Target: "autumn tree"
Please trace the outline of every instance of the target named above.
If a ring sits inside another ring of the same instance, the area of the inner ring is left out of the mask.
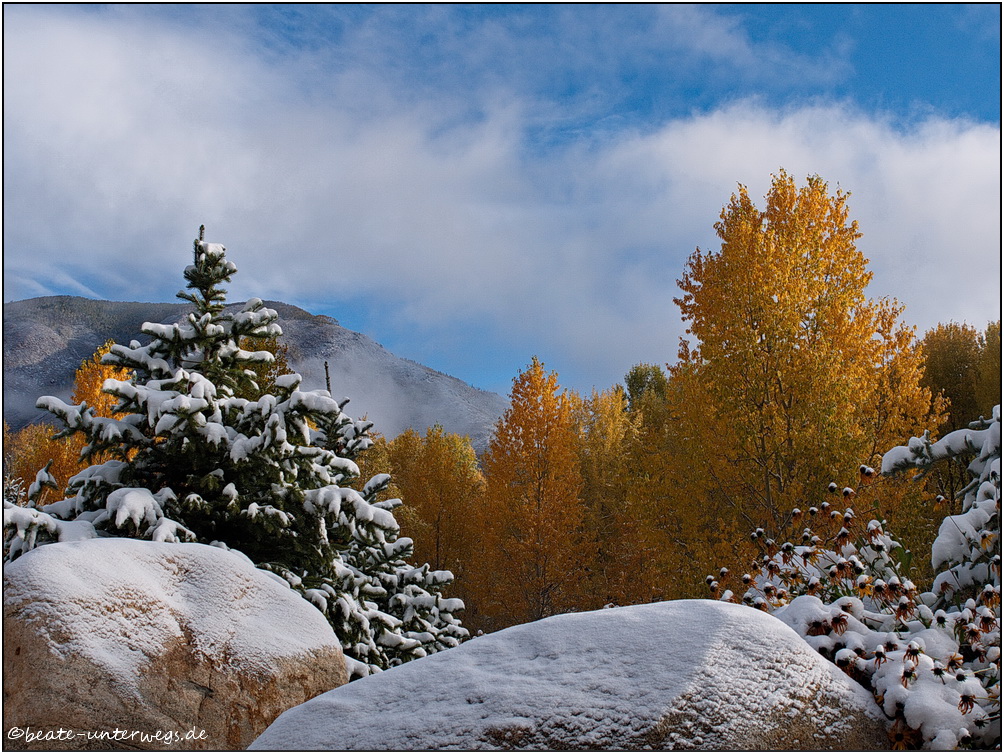
[[[993,407],[1001,402],[1000,321],[989,324],[984,333],[965,323],[940,324],[928,331],[921,342],[925,368],[922,383],[934,393],[948,401],[946,419],[938,429],[938,434],[944,435],[951,431],[966,428],[974,417],[989,416]],[[962,500],[960,493],[969,479],[968,466],[974,459],[973,453],[962,452],[933,468],[926,478],[926,489],[937,497],[939,505],[937,512],[941,516],[960,513]]]
[[[4,485],[26,489],[34,480],[37,472],[51,461],[49,471],[60,486],[65,486],[69,478],[89,465],[80,459],[86,443],[82,436],[55,438],[56,429],[45,423],[29,425],[15,432],[4,423]],[[97,417],[120,418],[124,415],[114,410],[118,399],[102,390],[106,379],[128,379],[128,370],[101,362],[115,341],[107,341],[90,357],[84,360],[75,372],[71,400],[77,404],[85,404],[93,409]],[[44,503],[50,495],[43,490],[37,502]]]
[[[50,463],[48,471],[62,485],[74,474],[82,469],[79,459],[82,443],[68,438],[52,439],[56,431],[49,423],[32,424],[13,432],[5,421],[3,431],[3,481],[5,498],[19,504],[27,503],[27,493],[38,472]],[[41,491],[39,501],[43,503],[53,499],[51,492],[46,489]]]
[[[921,342],[925,357],[925,372],[922,383],[934,393],[943,395],[949,402],[947,422],[940,428],[941,434],[967,426],[969,422],[982,413],[987,413],[988,409],[979,405],[976,394],[977,378],[977,366],[981,353],[980,333],[972,325],[951,322],[947,324],[940,324],[926,333]]]
[[[473,517],[479,501],[483,480],[474,450],[468,437],[446,432],[442,426],[436,425],[421,434],[410,428],[391,441],[380,438],[366,455],[361,466],[367,471],[391,474],[393,487],[388,492],[407,501],[395,512],[404,533],[415,540],[414,558],[430,564],[434,570],[444,569],[452,571],[457,578],[452,594],[462,592],[465,567],[476,544],[477,533],[473,528]]]
[[[584,609],[597,608],[609,603],[629,604],[635,601],[637,585],[645,565],[640,530],[647,523],[638,519],[637,512],[629,503],[628,493],[633,472],[628,451],[637,432],[636,415],[628,412],[628,393],[619,385],[602,392],[594,390],[589,398],[584,398],[575,393],[568,394],[578,435],[577,444],[583,485],[581,498],[585,513],[585,525],[595,545],[592,560],[589,564],[590,580],[589,597],[579,606]]]
[[[586,569],[591,557],[591,546],[585,535],[586,511],[580,499],[583,485],[577,450],[577,434],[570,401],[565,393],[559,391],[556,372],[546,373],[542,363],[535,357],[527,370],[515,377],[509,408],[497,424],[483,461],[485,488],[483,505],[479,506],[477,522],[483,537],[472,572],[470,600],[476,611],[467,617],[469,623],[480,615],[483,628],[494,629],[535,620],[576,607],[587,593]]]
[[[894,302],[869,300],[864,291],[872,275],[855,243],[861,234],[850,216],[845,191],[830,192],[824,180],[812,175],[801,188],[782,170],[772,181],[763,211],[757,208],[743,185],[734,193],[715,226],[722,247],[713,252],[696,251],[687,261],[677,301],[695,344],[681,340],[680,359],[671,374],[678,390],[675,409],[684,428],[678,440],[688,447],[675,474],[692,508],[717,517],[723,528],[752,530],[762,520],[780,528],[791,510],[818,499],[829,483],[870,462],[897,437],[941,422],[929,391],[918,384],[923,365],[913,346],[912,330],[897,323],[902,309]]]
[[[106,379],[128,380],[129,370],[110,364],[103,363],[104,358],[114,344],[114,340],[107,340],[90,358],[83,361],[75,373],[73,393],[70,400],[77,404],[84,403],[93,408],[96,415],[111,418],[120,418],[125,415],[114,410],[119,400],[113,395],[102,390]]]
[[[989,418],[992,407],[1001,403],[1002,395],[1002,367],[1001,320],[988,324],[981,340],[981,347],[979,359],[977,365],[976,398],[979,409],[977,415]]]

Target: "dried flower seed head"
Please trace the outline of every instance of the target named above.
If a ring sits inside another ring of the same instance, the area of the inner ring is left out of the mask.
[[[918,749],[922,738],[920,732],[914,729],[910,728],[902,717],[898,717],[896,721],[889,731],[889,737],[893,750],[911,750]]]
[[[977,613],[980,629],[985,633],[991,632],[997,623],[995,613],[984,605],[978,608]]]
[[[1001,603],[1000,589],[991,585],[986,585],[982,591],[980,597],[981,602],[985,605],[991,608],[997,608]]]
[[[833,630],[837,635],[842,635],[847,630],[848,624],[848,618],[846,614],[842,613],[832,617],[830,622]]]
[[[877,647],[873,652],[873,656],[876,668],[880,667],[887,659],[886,651],[881,647]]]
[[[830,629],[830,626],[828,622],[821,619],[812,619],[808,625],[808,636],[818,636],[828,634]]]
[[[842,548],[848,544],[850,540],[850,531],[846,527],[842,527],[837,534],[835,541],[838,548]]]

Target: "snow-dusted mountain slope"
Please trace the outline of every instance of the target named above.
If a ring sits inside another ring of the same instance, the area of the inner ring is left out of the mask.
[[[324,362],[328,360],[333,398],[349,397],[348,414],[371,419],[377,432],[392,438],[409,427],[421,431],[437,423],[450,432],[469,436],[479,450],[485,447],[493,425],[508,404],[499,394],[474,388],[460,380],[395,355],[365,335],[344,328],[332,317],[310,314],[299,307],[267,300],[265,305],[277,311],[292,368],[303,376],[305,389],[325,388]],[[13,429],[49,415],[33,407],[38,396],[49,394],[69,401],[75,369],[108,339],[127,344],[131,339],[146,340],[139,332],[143,321],[166,323],[177,322],[189,309],[189,304],[115,302],[56,295],[3,304],[3,416]]]

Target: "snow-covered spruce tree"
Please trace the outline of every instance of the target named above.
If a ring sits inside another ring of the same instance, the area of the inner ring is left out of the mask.
[[[121,419],[97,417],[87,405],[72,406],[48,395],[37,402],[66,425],[60,435],[85,434],[84,460],[103,452],[110,460],[93,465],[69,479],[64,500],[39,508],[4,505],[6,556],[11,559],[43,542],[103,535],[199,542],[238,550],[297,590],[324,612],[343,644],[353,678],[458,644],[468,635],[453,614],[464,608],[461,600],[443,598],[439,591],[453,580],[449,572],[408,565],[413,542],[401,537],[392,510],[400,501],[374,502],[390,480],[386,475],[375,477],[360,492],[345,486],[360,473],[353,459],[370,445],[367,422],[352,420],[326,390],[301,391],[299,374],[279,376],[272,392],[253,402],[233,395],[252,378],[251,366],[273,358],[268,351],[250,352],[239,347],[243,338],[273,338],[281,334],[276,313],[253,298],[238,312],[227,313],[223,285],[237,272],[222,246],[200,240],[194,246],[194,263],[185,269],[188,290],[178,294],[194,308],[181,324],[143,324],[149,344],[113,345],[104,362],[131,369],[131,380],[106,380],[103,390],[117,398]],[[42,470],[32,491],[52,482]]]
[[[930,591],[922,592],[905,576],[910,557],[875,519],[860,528],[850,507],[842,511],[826,502],[809,508],[808,516],[794,510],[792,519],[814,523],[803,530],[800,544],[779,543],[760,528],[751,536],[763,549],[752,574],[743,575],[744,603],[772,613],[802,635],[809,644],[871,690],[891,721],[890,736],[896,748],[999,748],[1001,739],[1001,602],[1000,583],[1001,429],[999,405],[989,421],[982,419],[933,443],[927,434],[885,454],[881,469],[886,476],[917,468],[919,479],[937,464],[959,456],[976,454],[968,469],[972,479],[962,491],[963,513],[946,517],[932,546],[932,564],[937,573]],[[725,572],[707,579],[713,595],[737,602],[731,590],[720,593],[729,575]],[[861,466],[863,481],[874,478],[873,469]],[[855,490],[843,488],[844,499],[853,498]]]

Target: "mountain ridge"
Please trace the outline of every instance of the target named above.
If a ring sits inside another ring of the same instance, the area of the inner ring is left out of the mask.
[[[343,328],[335,317],[313,314],[297,306],[278,301],[263,302],[277,312],[290,367],[303,376],[304,390],[325,388],[324,361],[329,363],[333,397],[349,397],[348,414],[374,421],[374,430],[390,438],[409,428],[420,431],[439,423],[448,432],[469,436],[476,449],[485,449],[494,424],[507,406],[507,400],[496,393],[476,388],[457,378],[395,355],[367,335]],[[139,330],[143,322],[171,323],[179,321],[192,309],[188,303],[118,302],[64,295],[25,299],[3,304],[3,415],[13,430],[50,416],[33,406],[39,396],[49,394],[68,401],[76,368],[107,340],[127,344],[132,340],[149,341]],[[227,310],[239,310],[245,302],[228,304]]]

